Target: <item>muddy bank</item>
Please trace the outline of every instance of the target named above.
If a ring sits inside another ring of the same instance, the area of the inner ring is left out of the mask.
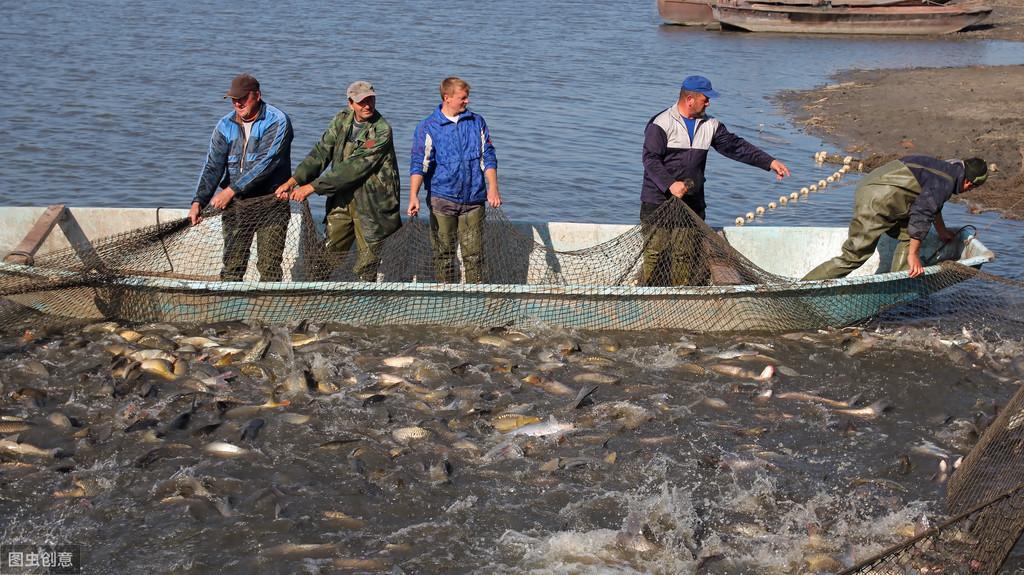
[[[820,135],[847,153],[864,160],[866,170],[899,156],[918,153],[944,157],[981,157],[998,168],[986,185],[959,198],[975,210],[996,210],[1013,219],[1024,219],[1024,172],[1021,167],[1024,154],[1024,120],[1020,116],[1020,86],[1024,85],[1024,66],[848,71],[835,76],[832,83],[814,90],[781,93],[778,99],[793,117],[809,131]]]
[[[1024,0],[1000,0],[988,3],[993,7],[993,11],[988,18],[979,25],[959,33],[958,36],[966,38],[1000,39],[1009,40],[1024,40]]]

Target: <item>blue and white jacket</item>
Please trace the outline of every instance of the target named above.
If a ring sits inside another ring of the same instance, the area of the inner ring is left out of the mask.
[[[697,119],[692,141],[676,104],[650,119],[646,128],[642,155],[644,174],[641,196],[642,202],[657,205],[667,200],[669,196],[668,189],[673,182],[689,179],[695,184],[683,197],[685,203],[703,218],[705,214],[706,204],[704,195],[705,169],[709,149],[713,148],[726,157],[766,170],[770,169],[773,158],[741,137],[730,132],[718,120],[708,116]]]
[[[483,173],[488,169],[497,168],[496,156],[487,125],[483,117],[468,110],[459,115],[457,122],[452,122],[442,113],[440,105],[431,115],[419,123],[414,133],[410,167],[410,175],[422,175],[428,196],[434,195],[456,203],[472,205],[486,203],[486,182]]]
[[[193,202],[198,202],[202,208],[209,203],[217,189],[231,187],[239,198],[250,198],[270,194],[281,184],[289,179],[291,172],[290,149],[293,136],[292,128],[289,117],[279,109],[264,102],[261,110],[251,128],[248,143],[244,137],[244,127],[234,111],[224,116],[218,123],[212,135],[206,161],[200,176]]]

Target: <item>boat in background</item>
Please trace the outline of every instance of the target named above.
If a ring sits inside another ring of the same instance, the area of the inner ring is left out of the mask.
[[[715,0],[658,0],[657,4],[660,17],[665,21],[672,24],[692,26],[704,26],[715,22],[712,9]]]
[[[812,5],[779,4],[738,0],[719,0],[713,8],[714,17],[726,28],[732,28],[754,32],[772,32],[818,34],[936,35],[953,33],[981,22],[992,12],[992,7],[980,2],[958,2],[941,5],[907,4],[877,5],[840,5],[836,3]],[[858,0],[869,3],[874,0]]]

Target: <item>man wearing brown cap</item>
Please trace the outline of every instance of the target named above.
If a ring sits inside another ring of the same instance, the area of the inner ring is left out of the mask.
[[[375,281],[380,260],[379,247],[384,240],[401,226],[399,210],[399,180],[391,127],[376,109],[375,90],[368,81],[355,81],[347,89],[348,106],[336,115],[318,142],[296,169],[292,177],[278,187],[276,193],[277,198],[303,201],[313,193],[326,196],[326,248],[329,258],[313,275],[318,279],[325,279],[355,242],[357,253],[354,274],[360,281]]]
[[[222,230],[224,242],[222,281],[240,281],[245,275],[253,237],[257,239],[257,264],[261,281],[282,281],[281,263],[289,217],[289,207],[268,197],[288,177],[290,170],[290,147],[293,136],[290,120],[284,112],[262,100],[259,82],[252,75],[242,74],[234,78],[225,97],[232,99],[233,111],[220,119],[212,135],[207,157],[188,216],[194,226],[202,221],[201,210],[208,205],[222,211]]]

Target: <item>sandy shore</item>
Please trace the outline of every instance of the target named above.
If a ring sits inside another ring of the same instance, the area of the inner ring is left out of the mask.
[[[998,168],[985,185],[959,197],[974,210],[999,210],[1007,217],[1024,220],[1024,119],[1021,115],[1024,66],[852,71],[837,74],[832,83],[814,90],[782,93],[778,98],[791,115],[809,131],[821,135],[846,153],[863,160],[866,170],[902,155],[923,154],[946,158],[979,156]]]

